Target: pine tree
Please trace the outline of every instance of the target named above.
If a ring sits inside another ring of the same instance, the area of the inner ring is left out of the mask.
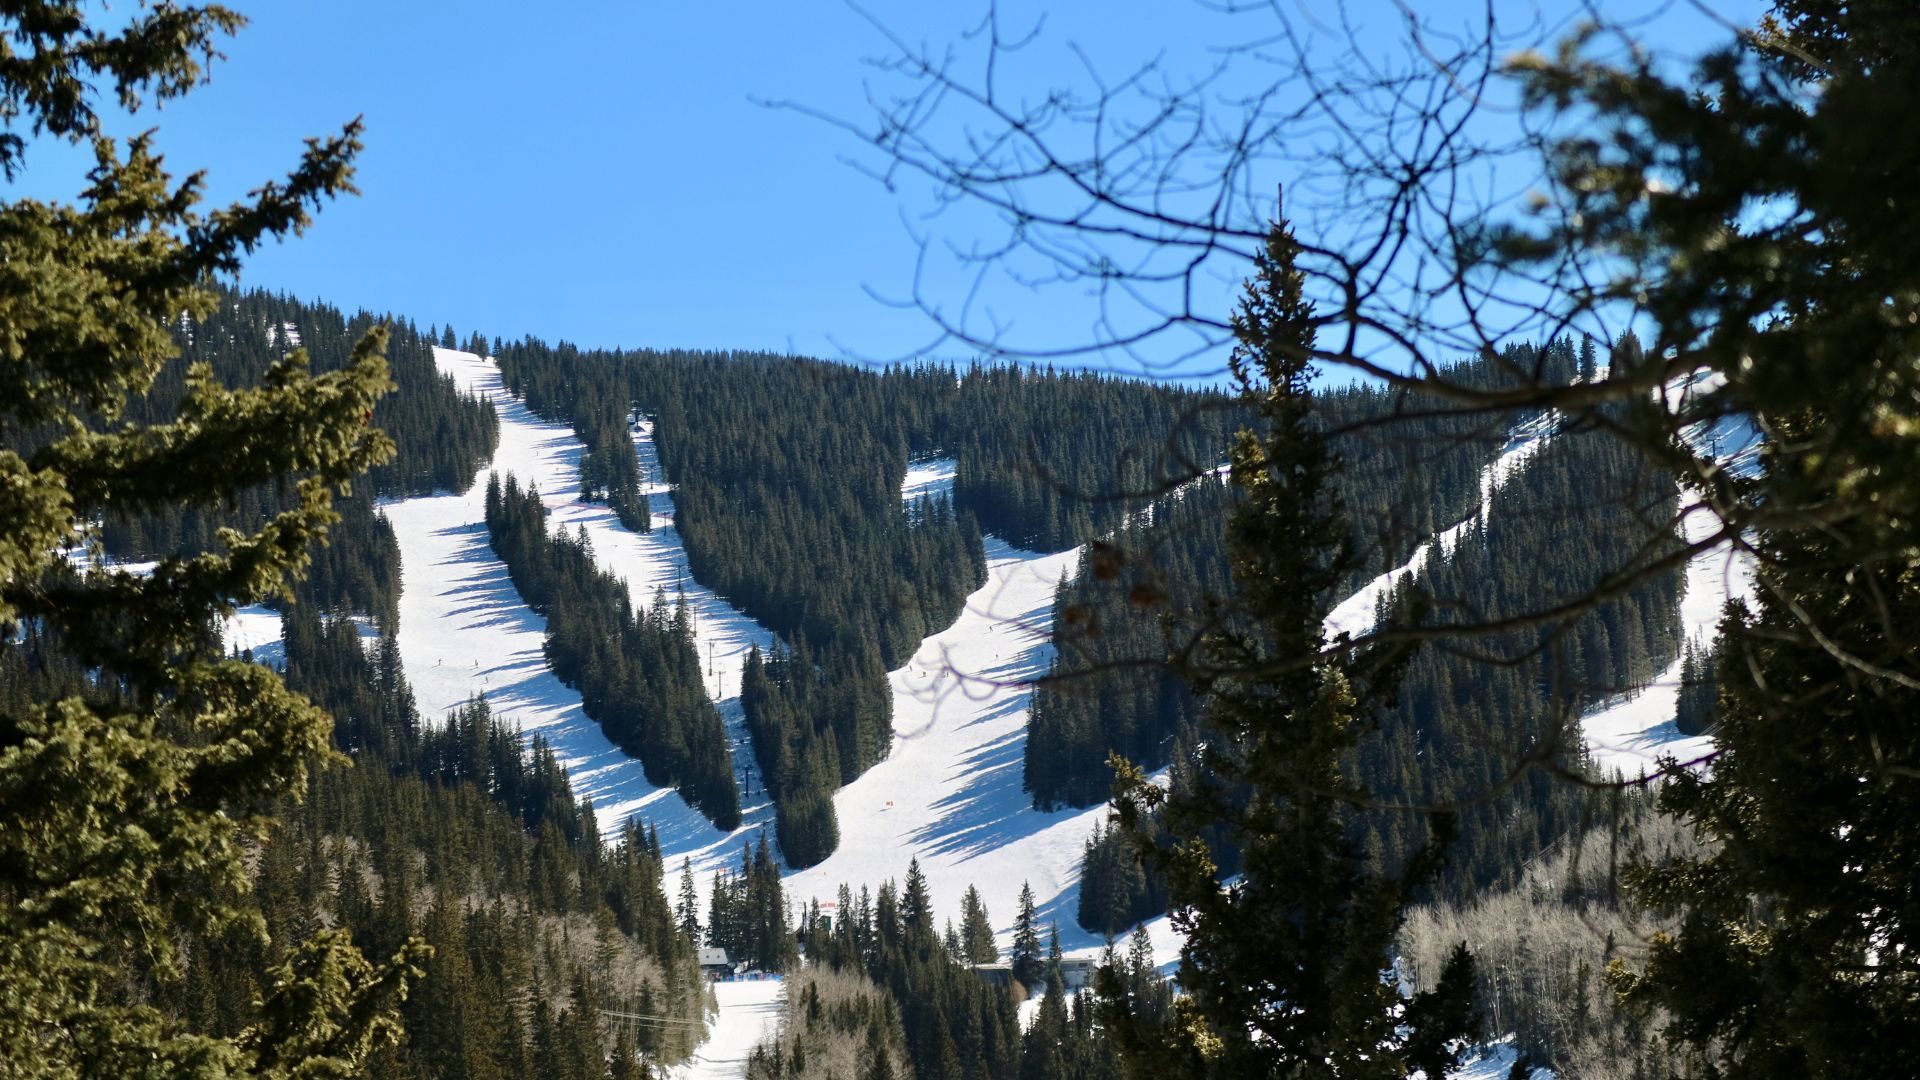
[[[902,926],[911,941],[933,936],[931,901],[926,880],[916,857],[910,859],[902,900]]]
[[[970,885],[962,898],[962,924],[961,928],[962,952],[967,962],[974,964],[990,964],[996,961],[999,955],[991,922],[984,902],[975,886]]]
[[[699,920],[697,887],[693,877],[689,858],[684,857],[676,913],[679,930],[691,941],[697,942],[701,940],[701,928]]]
[[[168,1020],[133,989],[144,977],[165,986],[182,976],[181,933],[265,934],[259,914],[240,901],[249,881],[244,855],[271,830],[263,808],[304,788],[310,762],[331,762],[331,719],[262,666],[222,659],[207,630],[214,616],[288,592],[336,517],[331,497],[392,453],[392,443],[368,422],[390,384],[378,328],[359,340],[344,368],[314,377],[301,348],[272,363],[255,389],[226,389],[203,363],[191,367],[175,421],[120,423],[177,352],[168,327],[213,313],[208,277],[237,270],[240,256],[266,240],[301,231],[314,208],[349,187],[361,127],[313,142],[290,175],[255,192],[251,201],[209,216],[197,211],[198,181],[173,187],[148,133],[120,143],[103,135],[95,88],[114,84],[122,104],[182,96],[206,79],[201,63],[243,20],[223,7],[141,7],[106,20],[66,4],[26,1],[0,15],[13,61],[0,71],[0,167],[10,176],[26,164],[25,130],[95,149],[91,185],[74,206],[18,200],[0,207],[0,264],[30,268],[0,284],[7,328],[0,396],[0,623],[36,626],[98,678],[99,692],[5,705],[0,718],[0,1015],[0,1072],[19,1077],[98,1075],[292,1076],[351,1072],[398,1033],[393,1012],[428,951],[412,940],[379,967],[362,958],[343,930],[317,934],[273,969],[254,1024],[235,1039],[194,1031]],[[222,551],[166,559],[145,579],[118,571],[64,572],[59,553],[89,544],[85,523],[117,515],[216,505],[232,491],[279,483],[291,501],[257,530],[226,535]]]
[[[1407,1035],[1397,1030],[1402,1013],[1450,1021],[1452,1014],[1406,995],[1384,975],[1404,907],[1436,869],[1447,823],[1399,879],[1369,869],[1346,838],[1347,810],[1365,794],[1342,770],[1342,756],[1356,744],[1364,714],[1363,694],[1381,695],[1394,673],[1384,658],[1318,662],[1326,607],[1354,557],[1330,479],[1337,463],[1310,420],[1315,314],[1294,264],[1295,242],[1283,223],[1274,225],[1233,323],[1238,344],[1230,361],[1243,395],[1258,407],[1265,429],[1240,434],[1232,450],[1232,482],[1246,496],[1229,523],[1228,544],[1238,599],[1252,627],[1218,632],[1189,673],[1209,707],[1201,783],[1171,795],[1134,766],[1119,761],[1116,809],[1142,856],[1165,873],[1176,925],[1188,935],[1182,951],[1180,1017],[1170,1031],[1130,1031],[1142,1068],[1219,1076],[1278,1076],[1305,1070],[1349,1077],[1406,1077],[1414,1069],[1406,1042],[1467,1035],[1432,1027]],[[1242,859],[1240,878],[1226,883],[1205,835],[1222,828]]]
[[[1016,981],[1028,986],[1038,984],[1042,974],[1040,962],[1040,941],[1034,897],[1029,883],[1024,882],[1019,898],[1010,956],[1012,972]]]

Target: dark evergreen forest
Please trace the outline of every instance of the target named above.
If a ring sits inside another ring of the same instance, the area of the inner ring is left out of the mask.
[[[387,359],[396,390],[382,398],[369,420],[395,440],[394,460],[371,471],[368,482],[333,500],[340,518],[329,544],[312,550],[312,573],[294,589],[301,602],[337,614],[361,610],[390,632],[397,627],[399,551],[374,499],[467,490],[497,444],[497,421],[490,405],[459,392],[451,379],[439,373],[431,356],[432,339],[409,321],[360,312],[350,317],[325,304],[303,302],[262,291],[222,290],[219,310],[205,320],[185,319],[171,329],[182,355],[160,373],[149,395],[133,399],[121,423],[144,424],[172,421],[183,399],[191,366],[204,363],[223,386],[254,386],[270,362],[300,347],[306,350],[312,371],[338,370],[352,346],[370,328],[384,322],[389,328]],[[170,554],[220,550],[219,528],[257,523],[288,504],[291,492],[255,488],[230,492],[225,506],[110,518],[100,523],[99,536],[106,555],[122,561],[142,561]]]
[[[1381,803],[1419,807],[1462,801],[1442,891],[1460,896],[1503,880],[1585,818],[1585,795],[1551,773],[1580,769],[1583,752],[1576,721],[1584,708],[1612,691],[1642,684],[1676,656],[1680,573],[1664,574],[1563,623],[1487,637],[1472,650],[1418,650],[1401,673],[1395,701],[1354,755],[1353,773]],[[1221,530],[1227,488],[1203,483],[1177,493],[1082,560],[1081,571],[1056,599],[1056,679],[1036,692],[1026,751],[1026,782],[1038,806],[1093,805],[1109,797],[1111,750],[1150,768],[1172,767],[1170,781],[1179,789],[1195,781],[1189,765],[1202,720],[1186,685],[1161,661],[1195,647],[1213,621],[1232,618],[1224,604],[1229,578]],[[1418,606],[1430,624],[1501,617],[1579,594],[1609,573],[1664,553],[1638,550],[1648,523],[1670,520],[1676,508],[1674,486],[1607,435],[1589,430],[1558,432],[1502,487],[1489,509],[1449,552],[1432,552],[1415,579],[1382,608]],[[1119,833],[1090,840],[1083,864],[1080,922],[1088,929],[1114,934],[1164,909],[1164,892],[1139,867]],[[1460,448],[1423,486],[1431,522],[1444,529],[1477,495],[1479,464],[1500,443],[1440,430],[1413,443]],[[1343,454],[1337,479],[1351,520],[1372,524],[1394,515],[1396,464],[1336,440]],[[1349,822],[1353,842],[1385,865],[1396,865],[1424,842],[1424,817],[1409,811],[1355,814]],[[1347,426],[1362,432],[1397,406],[1386,393],[1350,391],[1324,398]],[[1544,377],[1568,379],[1590,362],[1566,342],[1509,356],[1530,368],[1536,355]],[[1513,776],[1516,747],[1526,748],[1555,767]],[[1237,853],[1222,849],[1218,860],[1230,873]]]
[[[486,520],[493,550],[506,565],[517,592],[532,610],[546,617],[545,657],[558,679],[581,692],[583,709],[623,751],[640,760],[651,783],[674,787],[722,830],[739,826],[740,806],[724,722],[706,693],[684,599],[672,606],[662,591],[647,609],[635,610],[625,583],[599,569],[584,530],[576,537],[552,533],[537,490],[521,489],[515,477],[491,474],[486,493]]]

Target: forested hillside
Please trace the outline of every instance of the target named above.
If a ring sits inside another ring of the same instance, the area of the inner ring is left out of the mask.
[[[122,423],[149,424],[173,419],[186,393],[191,366],[204,363],[221,386],[255,386],[269,362],[303,348],[315,373],[340,369],[355,341],[377,323],[389,326],[387,364],[396,389],[377,404],[369,421],[395,440],[394,460],[371,470],[367,481],[333,502],[342,519],[334,528],[333,541],[312,551],[313,571],[295,589],[302,602],[339,613],[361,610],[391,631],[397,616],[399,552],[389,529],[374,508],[376,499],[467,489],[495,446],[497,421],[490,406],[459,393],[434,365],[429,338],[410,322],[360,312],[349,318],[333,307],[258,291],[222,290],[217,310],[202,321],[187,317],[171,327],[180,357],[162,369],[150,393],[131,400]],[[106,555],[121,561],[144,561],[170,554],[216,550],[221,526],[252,525],[289,504],[292,492],[268,486],[231,491],[224,506],[176,508],[137,515],[107,514],[97,532]]]
[[[1577,721],[1586,706],[1622,688],[1643,685],[1678,652],[1678,571],[1647,580],[1574,620],[1479,638],[1472,649],[1420,649],[1400,673],[1395,703],[1356,750],[1351,766],[1373,799],[1408,807],[1461,804],[1442,888],[1460,897],[1504,879],[1591,813],[1582,790],[1541,769],[1514,775],[1516,748],[1525,747],[1563,771],[1577,771],[1584,752]],[[1222,522],[1226,489],[1204,485],[1182,492],[1115,538],[1113,550],[1092,552],[1055,604],[1061,655],[1051,682],[1037,692],[1027,749],[1027,784],[1038,805],[1087,805],[1105,800],[1111,783],[1110,749],[1152,769],[1172,764],[1175,787],[1185,788],[1202,717],[1184,682],[1158,660],[1195,646],[1211,618],[1231,620]],[[1430,625],[1498,619],[1578,595],[1607,575],[1667,554],[1641,547],[1649,523],[1674,519],[1674,487],[1606,434],[1584,429],[1553,434],[1502,484],[1489,506],[1450,547],[1436,551],[1382,601],[1386,607],[1421,610]],[[1088,929],[1114,933],[1161,910],[1165,894],[1127,854],[1117,832],[1088,843],[1079,915]],[[1401,499],[1391,462],[1347,451],[1335,486],[1371,512],[1352,517],[1373,523]],[[1418,813],[1353,814],[1351,839],[1376,860],[1397,865],[1423,841]],[[1349,390],[1340,402],[1352,424],[1388,414],[1389,394]],[[1577,350],[1557,342],[1544,351],[1543,375],[1565,380],[1576,374]],[[1442,507],[1478,494],[1480,468],[1455,468]],[[1441,434],[1412,445],[1452,445],[1469,464],[1485,444]],[[1221,850],[1222,866],[1238,865],[1235,852]],[[1502,792],[1497,806],[1482,794]]]
[[[731,831],[740,824],[740,803],[723,722],[706,693],[683,598],[672,611],[664,591],[654,596],[651,608],[635,610],[622,583],[597,568],[586,536],[553,535],[537,491],[521,488],[515,476],[488,475],[486,518],[491,546],[507,566],[516,590],[531,609],[547,618],[545,653],[549,666],[563,682],[580,690],[584,709],[622,749],[642,762],[652,783],[674,787],[720,829]]]
[[[636,821],[611,838],[601,835],[590,805],[574,801],[565,771],[541,741],[499,724],[482,700],[430,727],[414,713],[390,638],[367,656],[355,625],[343,620],[319,622],[299,607],[287,619],[287,680],[337,716],[335,739],[354,766],[320,773],[305,804],[282,807],[284,826],[262,850],[253,896],[276,943],[285,945],[326,924],[351,927],[363,949],[384,956],[410,935],[420,935],[436,948],[419,989],[403,1008],[408,1040],[376,1060],[371,1076],[406,1078],[542,1075],[590,1078],[636,1076],[641,1062],[677,1061],[697,1042],[706,998],[691,938],[681,932],[664,892],[660,842]],[[244,939],[209,941],[168,1005],[235,1030],[251,1019],[249,992],[269,954]],[[671,1018],[635,1029],[603,1014],[607,1011]]]
[[[1193,650],[1203,635],[1233,616],[1224,530],[1233,496],[1226,482],[1208,477],[1183,486],[1130,518],[1082,556],[1081,565],[1055,600],[1054,623],[1059,656],[1047,682],[1036,694],[1025,757],[1026,783],[1037,807],[1092,805],[1108,798],[1111,774],[1106,755],[1116,751],[1151,769],[1169,762],[1174,736],[1198,723],[1195,700],[1180,677],[1163,662],[1170,654]],[[1335,588],[1334,603],[1409,557],[1418,545],[1468,514],[1479,502],[1483,470],[1521,416],[1465,416],[1402,392],[1355,385],[1315,397],[1313,423],[1329,434],[1340,465],[1331,482],[1342,501],[1356,566]],[[1500,359],[1465,362],[1451,372],[1463,384],[1492,383],[1515,369],[1565,381],[1575,374],[1576,354],[1566,342],[1541,349],[1517,346]]]

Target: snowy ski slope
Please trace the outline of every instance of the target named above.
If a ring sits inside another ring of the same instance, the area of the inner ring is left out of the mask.
[[[581,708],[579,695],[550,673],[542,655],[545,621],[524,605],[489,545],[484,520],[484,483],[477,483],[464,495],[439,495],[397,501],[384,507],[403,551],[400,651],[422,714],[430,722],[474,696],[485,696],[497,715],[547,739],[568,769],[577,793],[593,799],[604,830],[637,813],[659,828],[665,849],[707,868],[737,851],[736,838],[772,820],[770,804],[746,799],[744,826],[734,834],[721,833],[674,792],[648,783],[639,764],[611,743]],[[465,390],[491,399],[499,415],[499,445],[490,468],[539,487],[554,529],[586,529],[601,567],[626,580],[635,603],[651,603],[658,587],[674,599],[684,587],[704,662],[711,656],[707,683],[736,737],[735,763],[751,768],[737,701],[740,671],[749,645],[772,641],[768,632],[692,581],[673,523],[671,495],[657,483],[653,488],[654,532],[643,535],[624,529],[608,506],[576,502],[577,464],[584,448],[567,426],[542,422],[505,391],[497,366],[470,353],[435,348],[436,363]],[[650,428],[635,431],[636,450],[655,475]]]
[[[1675,725],[1685,649],[1648,686],[1600,704],[1581,718],[1582,732],[1599,772],[1633,778],[1652,772],[1658,759],[1669,756],[1685,765],[1711,752],[1712,740],[1705,735],[1684,736]],[[1724,606],[1732,599],[1751,600],[1755,590],[1755,564],[1751,552],[1723,541],[1694,555],[1688,562],[1680,612],[1683,640],[1705,645],[1715,640]],[[1733,416],[1694,426],[1682,434],[1691,447],[1737,475],[1752,475],[1758,468],[1762,437],[1749,418]],[[1720,531],[1724,525],[1709,507],[1700,504],[1698,492],[1681,488],[1681,533],[1687,544],[1700,544]],[[1668,408],[1677,412],[1691,395],[1712,393],[1725,381],[1718,373],[1689,379],[1666,389]]]
[[[958,917],[959,897],[968,885],[978,886],[1006,943],[1022,882],[1033,886],[1042,922],[1057,922],[1068,953],[1091,954],[1104,943],[1076,926],[1078,861],[1085,839],[1106,809],[1036,811],[1020,786],[1030,682],[1048,666],[1052,591],[1076,564],[1079,551],[1027,552],[988,536],[988,579],[953,625],[929,637],[909,663],[892,674],[896,740],[890,756],[835,795],[842,836],[838,851],[821,865],[786,875],[792,901],[833,900],[843,881],[857,890],[903,877],[909,858],[919,857],[941,920]],[[732,862],[743,834],[771,823],[771,806],[751,799],[742,831],[723,836],[671,791],[654,787],[580,710],[578,695],[558,683],[540,657],[544,622],[522,604],[485,540],[482,485],[467,493],[405,500],[386,506],[405,556],[400,648],[424,714],[432,717],[482,692],[502,716],[551,740],[582,794],[593,798],[607,827],[635,813],[657,825],[670,860],[692,857],[705,892],[713,868]],[[539,486],[556,528],[586,528],[601,566],[626,580],[636,602],[650,602],[656,588],[686,591],[713,695],[736,734],[736,763],[752,768],[738,703],[739,675],[747,649],[772,642],[772,634],[691,579],[673,523],[672,493],[660,480],[649,423],[637,426],[634,444],[652,484],[655,532],[644,536],[624,530],[607,507],[574,502],[581,445],[566,427],[542,422],[506,393],[494,364],[468,353],[436,349],[436,360],[462,387],[492,399],[500,416],[500,446],[492,467]],[[1328,616],[1328,632],[1364,633],[1378,597],[1419,565],[1434,544],[1449,549],[1552,432],[1550,417],[1519,427],[1481,477],[1481,505],[1470,518],[1435,536],[1408,562],[1365,586]],[[1598,746],[1642,760],[1665,745],[1658,724],[1671,725],[1671,687],[1662,721],[1659,686],[1589,718],[1587,730]],[[1722,550],[1699,557],[1689,569],[1685,618],[1691,634],[1713,622],[1726,591],[1742,588],[1741,567]],[[903,482],[902,499],[952,491],[953,461],[912,463]],[[1175,959],[1179,942],[1162,918],[1149,925],[1161,964]]]
[[[1684,652],[1646,687],[1602,704],[1581,718],[1582,734],[1601,774],[1617,773],[1629,779],[1652,771],[1658,758],[1670,756],[1685,764],[1710,752],[1713,741],[1705,735],[1683,736],[1675,725]],[[1706,644],[1716,638],[1722,610],[1729,599],[1751,597],[1754,583],[1754,566],[1750,555],[1725,541],[1690,558],[1686,568],[1684,593],[1680,611],[1684,639]],[[1683,496],[1682,531],[1687,543],[1700,543],[1722,528],[1719,519],[1692,495]]]
[[[732,1080],[746,1075],[748,1059],[754,1047],[776,1034],[784,1004],[784,982],[775,978],[757,981],[722,982],[713,985],[720,1011],[711,1021],[707,1038],[688,1061],[667,1071],[670,1080]]]
[[[1331,610],[1322,627],[1329,640],[1345,634],[1358,638],[1372,629],[1378,604],[1398,585],[1417,573],[1437,546],[1442,555],[1450,555],[1467,530],[1484,518],[1497,492],[1541,449],[1557,424],[1557,416],[1548,413],[1519,425],[1511,432],[1500,454],[1483,468],[1479,481],[1479,499],[1474,511],[1460,521],[1419,545],[1403,564],[1374,578]]]

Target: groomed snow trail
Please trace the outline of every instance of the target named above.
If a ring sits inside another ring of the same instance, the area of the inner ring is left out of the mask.
[[[1057,923],[1067,954],[1091,955],[1104,946],[1104,940],[1079,928],[1076,918],[1080,858],[1087,836],[1107,816],[1106,806],[1045,812],[1035,810],[1023,786],[1023,759],[1032,680],[1044,675],[1051,659],[1052,602],[1056,586],[1078,564],[1079,548],[1049,554],[1023,550],[987,536],[988,581],[968,598],[954,624],[927,638],[907,665],[891,673],[895,738],[890,755],[834,796],[841,836],[836,852],[819,865],[787,875],[787,896],[797,904],[835,900],[842,882],[854,891],[904,879],[909,860],[917,857],[930,887],[937,923],[960,918],[960,900],[969,884],[979,889],[1005,948],[1009,944],[1021,885],[1031,884],[1041,924]],[[952,490],[953,461],[915,462],[903,483],[903,499]],[[1158,920],[1152,925],[1158,961],[1169,962],[1177,955],[1179,940]]]
[[[720,1009],[709,1029],[708,1039],[700,1045],[689,1060],[667,1071],[671,1080],[736,1080],[746,1075],[748,1060],[753,1048],[777,1033],[784,1006],[784,982],[774,979],[756,981],[722,982],[713,985]]]
[[[1646,687],[1603,704],[1581,718],[1582,733],[1599,773],[1633,778],[1653,771],[1657,760],[1670,755],[1683,765],[1711,752],[1714,743],[1708,735],[1684,736],[1675,725],[1685,649]],[[1750,554],[1724,541],[1691,557],[1687,565],[1680,614],[1683,640],[1707,644],[1715,639],[1724,606],[1731,599],[1752,597],[1755,568]],[[1719,518],[1691,494],[1682,497],[1682,534],[1689,544],[1702,542],[1722,528]]]
[[[1078,557],[1075,550],[1042,556],[988,537],[988,582],[967,599],[965,609],[952,626],[926,639],[908,665],[891,673],[895,737],[890,755],[834,796],[841,834],[839,847],[824,863],[790,875],[788,894],[798,901],[835,899],[840,884],[875,887],[887,879],[903,880],[909,859],[917,856],[941,916],[956,916],[967,885],[977,885],[998,925],[1010,925],[1022,881],[1029,879],[1043,907],[1072,885],[1086,832],[1105,810],[1040,813],[1021,788],[1030,681],[1044,674],[1052,652],[1048,633],[1054,588]],[[1071,923],[1071,908],[1059,915],[1064,935]]]
[[[1545,445],[1558,420],[1551,412],[1516,426],[1499,455],[1482,469],[1479,481],[1479,499],[1474,509],[1465,518],[1420,544],[1403,564],[1374,578],[1332,609],[1323,624],[1323,631],[1329,639],[1345,634],[1358,638],[1373,628],[1377,606],[1397,585],[1419,572],[1437,545],[1440,553],[1449,556],[1470,527],[1483,520],[1499,490]]]
[[[1675,724],[1685,645],[1666,669],[1644,688],[1603,702],[1581,718],[1582,732],[1600,774],[1634,778],[1653,772],[1659,759],[1670,756],[1683,766],[1712,752],[1713,740],[1707,735],[1684,736]],[[1687,563],[1680,615],[1683,640],[1705,646],[1716,640],[1725,605],[1732,599],[1751,600],[1755,587],[1755,563],[1751,552],[1737,547],[1729,539],[1697,553]],[[1694,426],[1682,435],[1695,451],[1705,453],[1734,474],[1752,476],[1759,466],[1762,437],[1749,419],[1736,416]],[[1681,489],[1681,535],[1688,544],[1700,544],[1723,529],[1723,523],[1710,507],[1700,504],[1698,492]],[[1725,380],[1716,373],[1666,389],[1668,408],[1678,411],[1689,395],[1713,393]]]
[[[576,794],[593,798],[603,830],[610,831],[634,813],[659,828],[664,849],[705,869],[737,853],[737,837],[772,819],[768,804],[746,800],[746,823],[734,834],[721,833],[674,791],[649,784],[639,763],[612,744],[581,708],[580,696],[550,673],[542,654],[546,621],[526,607],[488,543],[484,518],[485,468],[481,479],[464,495],[438,495],[397,501],[384,507],[404,554],[399,642],[405,669],[424,719],[431,723],[474,696],[485,696],[497,716],[546,738],[569,772]],[[719,702],[731,725],[738,727],[738,673],[748,643],[771,641],[770,635],[691,580],[672,522],[671,501],[656,484],[654,533],[640,535],[623,528],[609,507],[572,501],[578,489],[577,462],[585,449],[567,426],[544,423],[505,391],[497,366],[470,353],[435,348],[436,363],[464,389],[492,400],[499,417],[499,447],[489,468],[539,487],[553,529],[585,527],[601,567],[626,580],[636,603],[651,604],[656,587],[666,588],[670,602],[684,585],[705,669],[711,643],[710,692],[725,684],[736,696],[731,708]],[[651,455],[649,431],[634,433],[644,461]],[[752,755],[736,743],[736,763],[749,763]]]

